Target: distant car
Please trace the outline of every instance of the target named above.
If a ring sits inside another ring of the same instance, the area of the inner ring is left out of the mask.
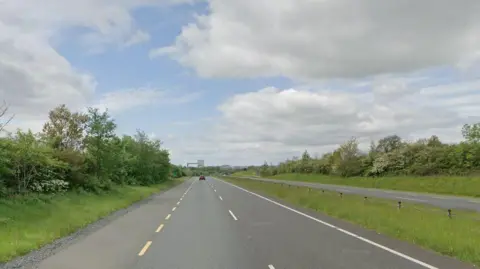
[[[205,180],[205,176],[201,175],[199,178],[199,180]]]

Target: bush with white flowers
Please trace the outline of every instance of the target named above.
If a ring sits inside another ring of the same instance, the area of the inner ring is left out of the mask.
[[[67,191],[69,186],[69,183],[65,181],[56,179],[57,180],[52,180],[37,182],[33,182],[30,186],[31,191],[41,193],[58,193]]]

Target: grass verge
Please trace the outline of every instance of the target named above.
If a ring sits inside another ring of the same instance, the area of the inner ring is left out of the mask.
[[[376,178],[358,177],[346,178],[322,175],[310,174],[281,174],[267,178],[276,179],[310,182],[329,184],[342,185],[359,187],[385,189],[405,191],[442,194],[450,195],[465,196],[480,197],[480,176],[447,176],[403,177],[382,177]]]
[[[124,208],[153,194],[177,185],[184,179],[174,179],[158,185],[145,187],[137,186],[126,186],[118,187],[107,193],[100,195],[89,193],[79,193],[71,192],[59,195],[37,195],[5,200],[0,200],[0,263],[5,262],[39,248],[59,238],[66,236],[115,211]]]
[[[256,171],[248,170],[246,171],[238,171],[232,174],[231,176],[242,176],[253,177],[257,176]]]
[[[290,203],[322,212],[330,216],[360,225],[365,228],[374,230],[382,234],[415,244],[478,266],[480,265],[480,213],[464,211],[455,211],[452,218],[448,218],[448,213],[444,210],[433,207],[409,203],[403,203],[400,210],[395,201],[373,198],[369,198],[365,201],[364,197],[355,195],[342,195],[342,199],[338,193],[298,187],[288,187],[273,183],[255,181],[247,179],[229,178],[221,178],[227,181],[250,190],[270,196],[279,198]]]

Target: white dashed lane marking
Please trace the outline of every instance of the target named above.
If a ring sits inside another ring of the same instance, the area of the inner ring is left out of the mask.
[[[238,220],[236,216],[235,216],[231,210],[229,210],[230,215],[231,215],[234,220]]]
[[[329,223],[292,208],[253,192],[228,182],[222,180],[216,179],[219,181],[226,184],[243,191],[249,194],[257,197],[295,213],[312,220],[320,224],[324,225],[342,233],[350,236],[371,245],[386,251],[392,254],[419,265],[425,268],[432,269],[439,269],[439,268],[407,255],[383,245],[353,233]]]

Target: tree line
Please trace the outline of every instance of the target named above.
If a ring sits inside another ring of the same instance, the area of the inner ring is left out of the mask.
[[[405,141],[397,135],[391,135],[372,143],[368,152],[361,152],[357,139],[353,138],[341,145],[335,150],[320,157],[313,157],[306,151],[300,157],[294,157],[277,165],[270,165],[266,162],[259,169],[262,176],[270,176],[285,173],[308,173],[341,176],[345,177],[364,176],[411,175],[421,176],[436,175],[469,175],[480,171],[480,123],[464,125],[462,129],[463,141],[459,143],[444,143],[436,136],[411,142]]]
[[[224,174],[230,174],[234,170],[222,168],[221,166],[216,166],[194,167],[188,167],[179,165],[177,166],[173,166],[174,174],[178,174],[182,176],[186,176],[188,177],[204,175],[205,176],[218,176]]]
[[[109,191],[114,185],[149,185],[161,183],[173,176],[179,177],[182,173],[174,175],[168,151],[162,147],[162,142],[151,138],[142,131],[138,130],[134,136],[127,135],[117,136],[116,131],[117,126],[115,121],[107,111],[102,112],[95,108],[88,108],[88,113],[74,112],[64,105],[60,105],[49,112],[49,117],[41,132],[35,133],[30,130],[26,131],[18,130],[12,133],[7,133],[3,130],[6,123],[10,118],[6,119],[6,106],[0,110],[0,131],[4,131],[0,141],[0,197],[9,197],[21,194],[36,193],[54,193],[75,190],[94,192]]]

